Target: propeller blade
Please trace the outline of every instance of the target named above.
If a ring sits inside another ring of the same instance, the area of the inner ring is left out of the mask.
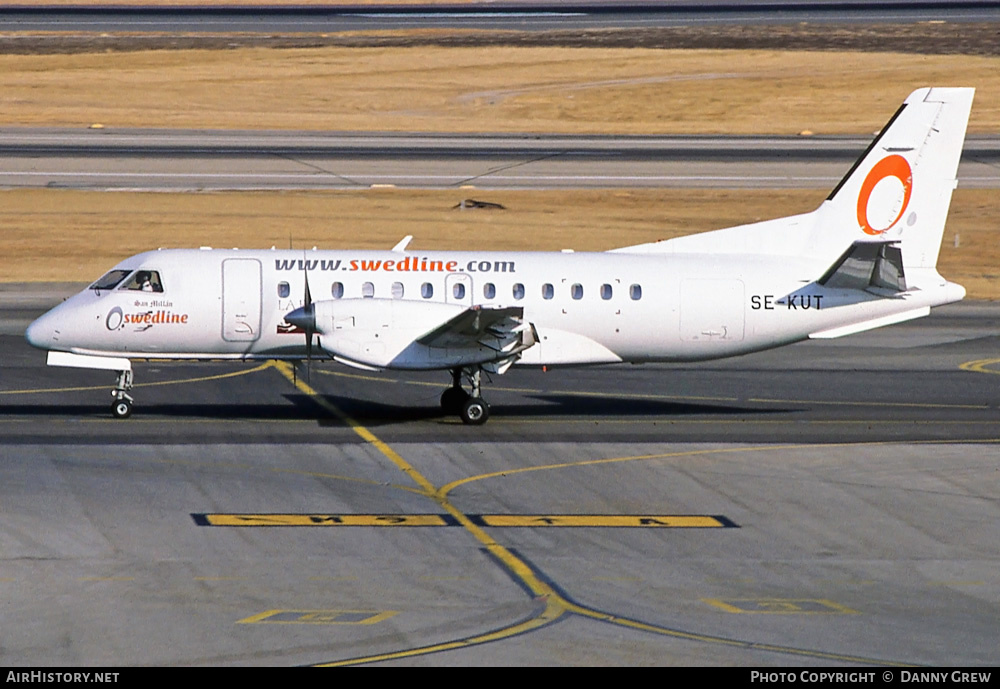
[[[304,278],[304,306],[310,317],[305,328],[306,344],[306,374],[307,382],[311,384],[312,341],[315,330],[315,315],[312,306],[312,298],[309,284],[307,267],[308,261],[304,252],[302,262]]]
[[[305,278],[304,305],[309,306],[312,302],[311,291],[310,289],[307,270],[303,266],[303,271]]]

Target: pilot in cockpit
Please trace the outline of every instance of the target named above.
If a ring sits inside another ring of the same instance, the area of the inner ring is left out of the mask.
[[[139,270],[127,285],[127,289],[148,292],[156,292],[158,293],[163,291],[158,272],[154,271]]]

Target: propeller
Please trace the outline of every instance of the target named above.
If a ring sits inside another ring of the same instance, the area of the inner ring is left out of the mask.
[[[304,306],[309,316],[305,329],[306,333],[306,347],[307,373],[312,357],[312,347],[313,335],[315,331],[315,317],[308,277],[308,273],[305,260],[303,262],[304,288]]]
[[[304,279],[304,293],[303,306],[293,310],[284,317],[286,322],[302,329],[305,333],[306,343],[307,379],[309,381],[312,356],[312,343],[316,330],[315,310],[313,304],[306,266],[305,258],[302,263]]]

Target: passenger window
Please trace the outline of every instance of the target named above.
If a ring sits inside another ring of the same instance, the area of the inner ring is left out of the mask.
[[[285,282],[279,282],[277,286],[277,293],[279,298],[288,298],[290,295],[290,287],[289,283]]]
[[[341,299],[344,295],[344,287],[343,283],[339,282],[334,282],[331,287],[331,296],[335,299]]]
[[[602,284],[600,292],[601,298],[604,300],[609,300],[612,298],[613,292],[612,286],[609,284]]]
[[[425,299],[429,299],[433,297],[434,289],[433,291],[433,286],[430,282],[426,282],[421,285],[421,296]]]
[[[494,283],[486,283],[483,290],[484,298],[489,299],[494,299],[496,295],[496,289]]]
[[[403,283],[399,282],[394,282],[391,287],[391,294],[393,299],[402,299],[404,295],[404,288]]]
[[[637,300],[641,299],[642,295],[642,290],[641,286],[637,284],[630,285],[630,298],[633,300]]]
[[[465,285],[461,283],[457,283],[453,285],[453,292],[454,298],[460,300],[465,298]]]
[[[362,298],[374,298],[374,286],[372,282],[365,282],[362,286]]]
[[[525,295],[525,289],[523,283],[514,283],[512,291],[514,300],[522,300]]]
[[[163,288],[158,271],[138,270],[134,275],[125,285],[122,289],[138,291],[159,293],[163,292]]]
[[[542,295],[544,299],[548,300],[553,298],[554,294],[554,288],[552,284],[547,283],[542,286]]]
[[[577,300],[582,299],[583,295],[583,288],[581,284],[574,284],[571,288],[571,293],[572,299]]]

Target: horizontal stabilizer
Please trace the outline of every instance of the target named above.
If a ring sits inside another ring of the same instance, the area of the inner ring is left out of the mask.
[[[810,334],[809,339],[833,339],[904,322],[926,316],[930,313],[930,307],[925,306],[902,312],[830,329]]]
[[[817,282],[830,289],[846,289],[867,290],[874,288],[898,292],[907,291],[901,250],[896,242],[876,242],[856,241],[845,252]]]

